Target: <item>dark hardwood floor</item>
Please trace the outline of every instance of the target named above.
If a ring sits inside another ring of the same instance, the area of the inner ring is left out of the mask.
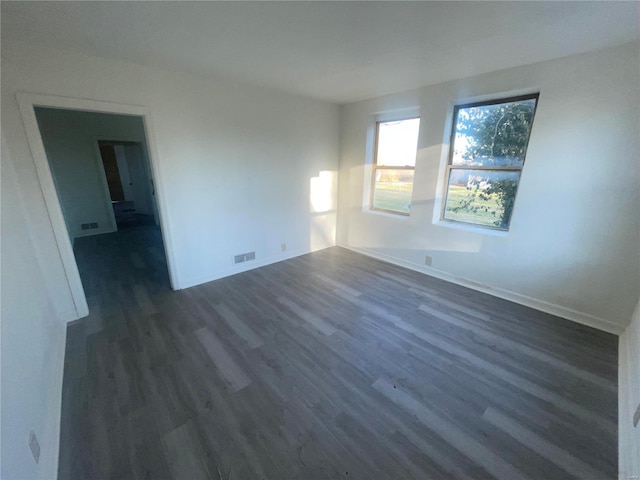
[[[170,291],[159,231],[151,226],[77,240],[75,250],[92,314],[68,327],[64,381],[59,479],[334,479],[614,479],[617,475],[617,337],[336,247],[177,292]]]

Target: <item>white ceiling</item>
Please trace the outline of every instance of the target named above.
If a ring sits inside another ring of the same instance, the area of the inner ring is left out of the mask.
[[[2,37],[131,62],[268,87],[338,103],[344,103],[448,80],[603,48],[637,39],[640,31],[640,3],[633,2],[21,2],[1,1]]]

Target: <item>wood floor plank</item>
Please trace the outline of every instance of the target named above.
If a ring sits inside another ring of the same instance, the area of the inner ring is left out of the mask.
[[[237,316],[228,306],[222,303],[214,307],[233,331],[245,341],[251,349],[260,347],[263,343],[262,339],[253,331],[250,326]]]
[[[540,361],[561,369],[575,376],[593,383],[612,392],[617,392],[616,384],[600,376],[576,367],[561,359],[548,354],[543,351],[530,347],[523,343],[514,341],[485,329],[479,327],[474,323],[458,319],[454,315],[450,315],[426,305],[420,304],[419,310],[434,316],[455,326],[473,333],[488,340],[501,347],[506,347],[518,353]]]
[[[314,276],[319,279],[328,284],[333,286],[338,289],[343,291],[349,295],[356,297],[360,296],[361,292],[358,291],[341,282],[334,280],[330,278],[325,275],[318,273],[314,273]]]
[[[484,445],[457,428],[452,422],[447,422],[444,417],[428,408],[424,403],[417,400],[405,392],[387,379],[379,378],[372,386],[382,394],[401,407],[416,416],[416,418],[428,428],[434,431],[447,442],[452,445],[462,453],[477,463],[499,480],[524,480],[530,478],[509,464]]]
[[[518,422],[490,407],[483,414],[484,419],[504,431],[516,440],[550,461],[564,469],[568,473],[583,480],[598,480],[606,477],[606,473],[599,471],[560,448],[523,426]]]
[[[224,346],[208,328],[204,327],[195,332],[195,335],[203,346],[221,374],[227,380],[233,391],[238,391],[250,384],[251,380],[237,364],[226,350]]]
[[[526,393],[546,401],[561,409],[573,414],[594,425],[613,434],[618,430],[615,423],[576,403],[563,397],[555,392],[509,371],[507,368],[495,365],[447,341],[429,334],[403,321],[397,321],[395,325],[436,347],[441,349],[469,363],[469,364],[501,379]]]
[[[134,251],[130,253],[130,257],[131,261],[135,268],[139,269],[143,269],[147,266],[146,265],[141,255]]]
[[[157,313],[157,309],[150,299],[146,289],[144,285],[140,284],[134,284],[133,287],[133,292],[138,305],[141,309],[146,315],[151,315]]]
[[[336,332],[335,328],[319,316],[301,307],[290,299],[282,297],[280,297],[276,300],[288,308],[299,317],[324,335],[331,335]]]
[[[190,431],[190,425],[186,423],[168,433],[163,436],[163,442],[167,451],[167,456],[171,470],[175,479],[206,480],[214,477],[209,471],[202,457],[202,453],[196,440],[192,438]]]

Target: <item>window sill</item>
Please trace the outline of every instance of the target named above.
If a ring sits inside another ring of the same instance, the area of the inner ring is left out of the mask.
[[[446,220],[439,220],[432,223],[436,226],[448,228],[470,232],[493,236],[502,237],[507,237],[509,233],[508,231],[500,230],[479,226],[468,224],[459,223]]]
[[[379,210],[369,208],[365,208],[362,212],[374,215],[401,220],[407,220],[410,218],[410,214],[394,213],[389,211]]]

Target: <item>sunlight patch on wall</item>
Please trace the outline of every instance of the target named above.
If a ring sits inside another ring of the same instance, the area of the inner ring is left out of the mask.
[[[337,216],[337,179],[338,175],[336,171],[320,171],[318,176],[310,178],[310,192],[309,196],[310,210],[310,249],[313,251],[335,245],[336,226]]]
[[[335,203],[337,180],[337,172],[333,171],[321,171],[317,177],[312,177],[310,180],[310,209],[311,213],[321,213],[336,210]]]

